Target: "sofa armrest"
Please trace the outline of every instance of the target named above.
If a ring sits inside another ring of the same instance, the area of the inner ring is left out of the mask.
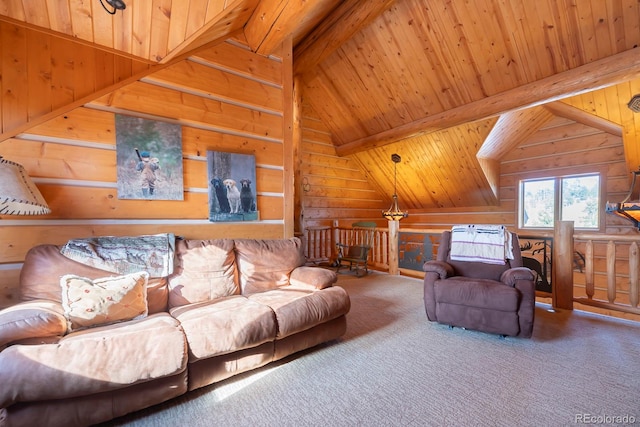
[[[529,268],[523,267],[516,267],[507,270],[503,272],[500,278],[501,282],[509,286],[514,287],[519,280],[532,281],[535,279],[533,272]]]
[[[423,263],[423,271],[428,272],[433,272],[438,274],[440,279],[445,279],[454,275],[454,270],[452,266],[444,261],[431,260]]]
[[[32,301],[22,302],[2,310],[0,310],[0,349],[8,344],[18,341],[36,338],[43,338],[64,335],[67,331],[67,323],[62,305],[58,302],[47,300],[34,300]]]
[[[332,286],[337,280],[337,274],[333,271],[317,267],[302,266],[294,269],[290,276],[290,286],[312,289],[323,289]]]

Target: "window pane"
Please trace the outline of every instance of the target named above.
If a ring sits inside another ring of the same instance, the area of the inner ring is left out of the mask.
[[[561,219],[564,221],[574,221],[574,227],[579,228],[598,228],[599,224],[599,175],[586,176],[566,178],[562,179],[562,208]]]
[[[524,181],[522,184],[523,203],[522,218],[523,227],[535,227],[552,228],[554,224],[554,179],[546,180]]]

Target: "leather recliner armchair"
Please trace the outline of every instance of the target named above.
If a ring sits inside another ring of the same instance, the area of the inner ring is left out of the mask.
[[[437,259],[425,262],[422,269],[426,272],[424,280],[424,300],[427,319],[454,327],[458,327],[506,336],[531,337],[534,323],[535,305],[535,291],[534,274],[530,269],[523,267],[522,258],[517,235],[512,233],[512,239],[514,259],[506,260],[504,265],[489,264],[480,262],[454,261],[450,260],[451,238],[451,231],[444,231],[441,236]]]

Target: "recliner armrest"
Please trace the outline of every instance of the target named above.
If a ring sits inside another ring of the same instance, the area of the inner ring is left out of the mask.
[[[58,302],[46,300],[34,300],[32,301],[22,302],[2,310],[0,310],[0,349],[10,343],[33,338],[45,338],[55,336],[63,336],[67,331],[67,323],[62,305]]]
[[[518,280],[522,280],[533,281],[535,278],[533,272],[529,268],[523,267],[515,267],[510,269],[503,272],[500,278],[500,281],[505,284],[512,287],[515,286]]]
[[[431,260],[423,263],[423,271],[428,272],[434,272],[438,274],[440,279],[445,279],[454,275],[454,270],[452,266],[444,261]]]
[[[291,272],[290,279],[290,285],[298,287],[314,289],[323,289],[332,286],[337,280],[337,274],[330,270],[325,269],[318,267],[302,266],[296,268]]]

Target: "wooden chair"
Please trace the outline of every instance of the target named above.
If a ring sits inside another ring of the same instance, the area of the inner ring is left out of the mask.
[[[346,241],[336,243],[337,248],[336,271],[337,273],[343,265],[348,263],[350,272],[355,267],[356,276],[359,277],[368,274],[368,256],[373,242],[376,224],[375,222],[356,222],[352,224],[352,229],[347,235]],[[364,268],[364,274],[361,274],[361,268]]]

